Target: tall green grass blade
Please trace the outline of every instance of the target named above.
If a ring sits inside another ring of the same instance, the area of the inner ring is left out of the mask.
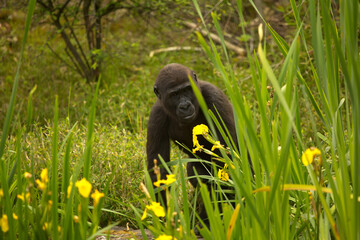
[[[137,209],[131,204],[132,205],[130,205],[134,212],[136,216],[136,220],[139,227],[141,231],[143,239],[146,240],[148,240],[148,238],[145,232],[144,225],[143,225],[141,220],[141,216]]]
[[[323,45],[322,30],[321,26],[319,8],[317,13],[316,9],[315,0],[310,0],[309,2],[310,16],[311,21],[310,22],[312,33],[312,45],[314,50],[315,62],[316,70],[319,77],[320,83],[321,88],[325,90],[326,93],[328,85],[327,87],[326,75],[324,58],[325,54],[323,50]]]
[[[33,102],[32,97],[37,88],[37,85],[35,85],[31,90],[28,97],[27,112],[27,117],[26,122],[27,130],[29,130],[33,119]]]
[[[9,175],[8,180],[8,185],[11,185],[13,182],[14,176],[17,169],[18,161],[18,160],[16,157],[12,168]],[[4,168],[6,169],[9,167]]]
[[[231,146],[230,150],[233,158],[235,158],[235,155],[238,156],[237,150],[238,146],[235,146],[235,144],[226,125],[223,120],[222,120],[220,115],[216,108],[215,107],[216,115],[210,110],[209,109],[208,113],[215,125],[219,132],[221,136],[224,140],[226,144],[226,146]],[[222,156],[226,159],[228,159],[228,157],[226,154]]]
[[[188,200],[188,196],[187,192],[185,176],[184,169],[182,162],[183,161],[179,161],[178,168],[180,172],[180,179],[182,195],[183,208],[185,225],[186,226],[182,226],[185,228],[185,232],[188,233],[190,233],[191,226],[190,223],[191,223],[190,218],[190,209]]]
[[[266,109],[267,100],[265,96],[264,95],[264,88],[266,91],[266,86],[267,86],[266,82],[267,80],[266,75],[264,70],[262,70],[257,66],[259,76],[259,80],[255,77],[255,73],[253,73],[253,77],[252,79],[256,97],[258,102],[259,102],[258,106],[261,119],[260,124],[260,133],[261,137],[260,138],[261,144],[263,147],[264,155],[269,156],[268,158],[264,159],[264,161],[271,159],[273,158],[273,154],[271,150],[271,144],[270,135],[268,134],[270,130],[269,127],[269,123],[267,118]],[[273,170],[273,165],[270,161],[266,161],[266,166],[268,167],[267,171],[269,171],[269,172]],[[255,58],[255,62],[257,65],[257,58]]]
[[[203,17],[198,3],[197,0],[193,0],[193,3],[196,10],[198,14],[198,15],[200,18],[203,24],[205,25],[205,21]]]
[[[89,240],[96,239],[97,236],[103,236],[106,231],[110,231],[111,229],[112,228],[118,225],[120,223],[116,222],[114,223],[109,225],[94,233],[90,236],[85,239]],[[144,239],[146,239],[145,237]]]
[[[100,82],[100,78],[97,83],[95,93],[92,100],[91,106],[88,123],[88,127],[87,140],[84,153],[84,178],[86,178],[89,182],[90,178],[90,173],[92,153],[93,136],[94,128],[94,123],[96,111],[96,104],[99,90]]]
[[[17,135],[16,144],[16,163],[17,161],[16,167],[17,177],[16,181],[17,189],[17,195],[21,194],[23,190],[23,179],[22,177],[24,176],[21,170],[21,152],[22,148],[21,144],[22,136],[22,129],[20,128]],[[27,231],[21,231],[20,226],[21,228],[21,224],[24,224],[27,218],[25,216],[22,202],[18,200],[16,206],[18,219],[19,221],[17,225],[19,227],[16,229],[19,234],[19,239],[24,239],[28,238],[27,233]]]
[[[192,78],[189,76],[190,81],[191,85],[191,86],[198,101],[202,111],[205,117],[207,122],[209,125],[209,127],[215,135],[216,135],[216,133],[213,122],[212,122],[211,118],[208,113],[208,109],[209,109],[198,87]],[[214,137],[218,138],[216,136]]]
[[[72,143],[73,134],[74,129],[77,125],[78,124],[74,124],[74,125],[69,131],[69,132],[65,138],[61,147],[59,151],[61,154],[64,143],[65,144],[66,144],[64,160],[63,165],[62,184],[60,185],[62,186],[61,190],[63,194],[63,203],[67,202],[66,201],[67,189],[70,183],[70,157],[71,159],[70,154]]]
[[[51,182],[52,198],[52,206],[51,210],[52,222],[52,238],[56,240],[57,240],[59,236],[58,235],[58,137],[59,133],[58,126],[58,120],[59,116],[58,109],[58,96],[56,96],[55,99],[55,105],[54,109],[55,109],[54,115],[53,126],[53,130],[52,151],[52,155],[51,170],[52,168]]]
[[[72,227],[73,227],[72,221],[73,216],[72,211],[72,200],[71,202],[72,197],[68,196],[67,190],[71,180],[70,175],[70,154],[72,143],[72,139],[74,132],[74,130],[77,125],[76,122],[73,127],[69,131],[65,137],[61,146],[59,150],[58,159],[58,163],[60,160],[60,154],[65,146],[66,145],[64,158],[63,163],[63,171],[61,187],[61,192],[63,197],[62,202],[64,205],[63,210],[65,216],[62,216],[61,220],[61,225],[63,229],[62,234],[62,238],[72,238],[73,231]],[[81,164],[78,164],[76,169],[80,169]],[[77,179],[77,175],[76,178],[73,179]]]
[[[226,239],[225,233],[223,227],[217,208],[217,202],[215,199],[214,204],[214,208],[211,203],[213,201],[211,200],[207,185],[203,184],[202,183],[200,189],[202,200],[203,200],[206,211],[210,224],[212,236],[216,239]],[[211,196],[215,197],[216,196],[214,192],[211,195]]]
[[[229,57],[227,51],[226,45],[225,44],[225,40],[223,35],[218,21],[217,16],[215,13],[211,13],[211,14],[213,21],[215,27],[219,37],[221,41],[221,43],[225,56],[227,62],[229,62]]]

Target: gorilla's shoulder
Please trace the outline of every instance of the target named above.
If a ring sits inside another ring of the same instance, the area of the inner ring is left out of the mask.
[[[167,114],[166,114],[163,106],[162,105],[161,101],[158,98],[157,100],[153,106],[150,113],[150,117],[152,115],[153,117],[151,118],[156,118],[155,122],[156,121],[159,121],[161,119],[167,118]]]
[[[164,112],[164,110],[161,102],[158,98],[152,107],[151,112]]]
[[[228,101],[227,97],[224,93],[224,92],[214,85],[210,83],[205,81],[199,80],[199,84],[201,91],[202,94],[208,105],[210,102],[211,104],[216,103],[216,105],[221,104],[225,101],[226,102]]]

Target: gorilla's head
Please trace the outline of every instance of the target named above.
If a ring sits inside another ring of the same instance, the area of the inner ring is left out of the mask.
[[[194,72],[188,68],[180,64],[174,63],[167,65],[161,69],[157,77],[156,82],[154,86],[154,91],[158,98],[161,102],[167,112],[170,116],[175,118],[179,121],[183,123],[189,123],[195,120],[198,114],[199,110],[199,104],[195,96],[190,83],[189,76],[191,77],[194,82],[198,85],[198,81]]]

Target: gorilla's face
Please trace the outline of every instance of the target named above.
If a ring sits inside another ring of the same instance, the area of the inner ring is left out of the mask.
[[[165,101],[168,109],[175,109],[175,113],[178,119],[183,122],[190,122],[194,120],[197,114],[197,110],[195,106],[197,102],[191,86],[189,82],[179,86],[175,89],[171,89],[168,91],[167,98]]]
[[[158,98],[162,103],[168,113],[182,123],[190,123],[195,120],[198,114],[199,109],[199,105],[193,91],[189,79],[189,75],[197,83],[196,75],[189,69],[181,65],[175,64],[170,64],[171,67],[163,69],[159,74],[156,83],[154,87],[154,91]]]

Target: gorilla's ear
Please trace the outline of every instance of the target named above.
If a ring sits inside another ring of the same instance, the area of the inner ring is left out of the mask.
[[[153,89],[154,89],[154,92],[159,99],[161,99],[161,96],[156,85],[155,85]]]

